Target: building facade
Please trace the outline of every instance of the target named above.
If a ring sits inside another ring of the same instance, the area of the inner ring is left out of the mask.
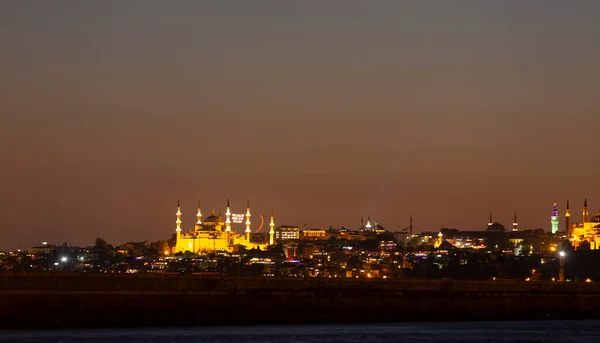
[[[326,234],[325,230],[319,229],[308,229],[303,231],[303,238],[312,239],[321,239],[325,237],[327,235]]]
[[[275,241],[279,242],[283,241],[299,239],[300,237],[300,231],[299,227],[295,226],[291,226],[283,225],[275,229]]]

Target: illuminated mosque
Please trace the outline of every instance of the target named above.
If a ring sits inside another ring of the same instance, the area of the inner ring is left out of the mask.
[[[587,242],[589,245],[591,250],[595,250],[600,249],[600,210],[589,220],[587,199],[585,199],[582,214],[582,223],[571,223],[571,217],[570,213],[569,202],[567,201],[566,211],[565,215],[566,219],[566,229],[569,240],[574,248],[576,248]]]
[[[188,251],[195,254],[222,251],[233,252],[236,246],[243,246],[247,249],[253,249],[257,248],[263,250],[268,246],[274,244],[275,225],[274,220],[273,210],[271,211],[269,236],[269,240],[268,244],[262,243],[251,242],[251,236],[252,232],[250,228],[251,224],[250,202],[248,198],[245,220],[246,228],[244,234],[240,234],[232,230],[232,215],[228,198],[227,202],[226,217],[225,222],[220,215],[215,215],[213,209],[212,215],[203,220],[199,202],[198,205],[197,220],[193,229],[188,233],[182,233],[181,226],[181,210],[179,200],[178,201],[176,217],[176,244],[174,253],[184,252]]]

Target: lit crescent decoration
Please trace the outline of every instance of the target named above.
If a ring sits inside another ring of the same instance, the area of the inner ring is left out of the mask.
[[[260,232],[263,226],[264,222],[264,218],[262,214],[263,213],[259,213],[261,219],[261,223],[259,228],[256,231],[256,233]]]

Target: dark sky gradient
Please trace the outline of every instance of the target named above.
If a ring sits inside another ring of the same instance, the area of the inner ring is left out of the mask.
[[[370,215],[389,230],[403,229],[412,213],[417,231],[445,228],[484,229],[490,211],[508,227],[516,210],[523,227],[549,227],[552,202],[555,195],[563,212],[565,199],[570,197],[575,220],[587,195],[593,213],[600,209],[598,137],[600,119],[600,1],[348,1],[13,1],[0,3],[0,181],[0,249],[24,248],[42,241],[88,245],[99,235],[114,243],[137,239],[150,240],[166,239],[174,232],[176,200],[181,196],[184,228],[193,225],[197,197],[202,198],[204,214],[224,206],[228,195],[236,212],[243,212],[246,195],[252,197],[256,229],[259,211],[266,215],[275,203],[277,224],[357,227],[361,215]]]

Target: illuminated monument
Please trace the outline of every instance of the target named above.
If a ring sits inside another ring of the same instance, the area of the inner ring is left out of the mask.
[[[275,232],[274,227],[275,229],[274,216],[274,208],[272,208],[271,214],[269,228],[270,226],[269,235],[269,245],[273,245],[274,243],[274,236]]]
[[[566,229],[569,239],[574,248],[580,247],[584,244],[589,244],[590,249],[595,250],[600,249],[600,210],[589,220],[587,199],[585,199],[582,214],[582,223],[571,223],[570,216],[570,211],[567,204],[566,214],[564,215],[568,217]]]
[[[551,230],[552,234],[554,234],[558,233],[559,223],[559,218],[558,207],[556,201],[555,201],[553,205],[552,213],[551,218]]]
[[[250,203],[248,198],[247,208],[245,216],[246,220],[246,229],[243,235],[232,230],[232,214],[228,198],[227,202],[226,217],[224,221],[219,214],[216,216],[213,209],[212,215],[203,220],[199,201],[198,204],[197,221],[193,229],[188,233],[181,233],[181,210],[179,200],[176,216],[176,244],[174,253],[184,252],[188,251],[195,254],[202,253],[209,253],[217,251],[223,251],[232,252],[235,246],[243,245],[248,249],[259,248],[263,250],[269,245],[256,243],[250,241],[251,232],[250,225]],[[274,223],[273,214],[271,214],[271,223]]]

